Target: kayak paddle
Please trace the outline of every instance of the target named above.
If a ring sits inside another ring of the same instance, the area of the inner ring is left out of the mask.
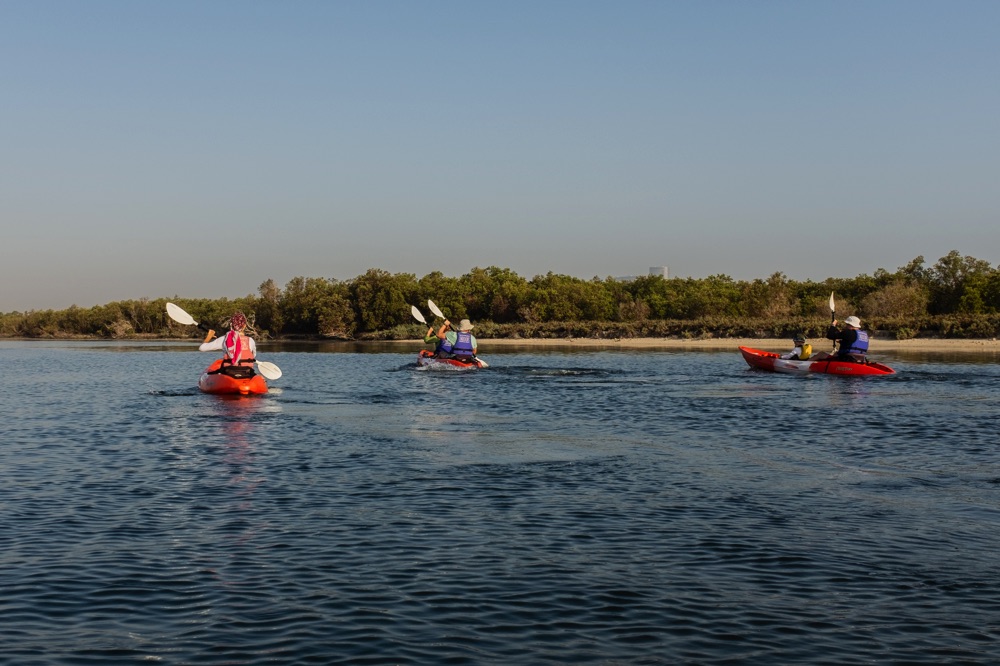
[[[831,312],[831,326],[833,326],[835,321],[835,308],[834,293],[832,290],[829,302],[829,308]],[[833,349],[836,350],[836,341],[833,341]]]
[[[436,305],[432,300],[428,300],[427,303],[428,307],[434,315],[442,319],[446,319],[446,318],[440,309]]]
[[[201,324],[194,320],[192,316],[175,304],[168,302],[166,305],[166,310],[169,317],[180,324],[189,325],[194,325],[201,329],[206,331],[210,330],[206,325]],[[282,376],[282,372],[279,367],[275,364],[254,359],[262,376],[268,379],[275,380]]]

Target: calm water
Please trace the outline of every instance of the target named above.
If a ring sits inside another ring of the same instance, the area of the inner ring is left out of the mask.
[[[483,352],[493,368],[477,373],[417,371],[414,353],[260,351],[286,373],[267,397],[234,400],[204,395],[194,389],[199,372],[213,358],[184,344],[1,343],[0,442],[0,664],[733,664],[1000,663],[1000,369],[995,356],[878,356],[900,372],[884,378],[792,377],[749,370],[737,352]]]

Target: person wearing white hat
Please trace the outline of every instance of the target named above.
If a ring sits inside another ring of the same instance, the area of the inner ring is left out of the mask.
[[[869,337],[867,332],[861,329],[861,322],[858,317],[853,315],[846,318],[843,322],[845,326],[844,330],[840,330],[837,326],[837,321],[833,320],[826,337],[840,344],[836,355],[839,360],[865,362],[869,346]]]
[[[477,350],[477,340],[471,333],[473,326],[469,319],[462,319],[456,330],[452,330],[451,322],[446,319],[436,335],[441,341],[438,351],[439,356],[447,358],[455,358],[460,360],[471,361],[475,358]]]

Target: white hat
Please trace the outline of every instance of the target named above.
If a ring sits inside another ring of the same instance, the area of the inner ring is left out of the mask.
[[[850,316],[844,319],[844,323],[852,327],[857,328],[861,328],[861,323],[860,319],[856,316]]]
[[[460,322],[457,330],[463,332],[472,330],[473,326],[469,319],[462,319]]]

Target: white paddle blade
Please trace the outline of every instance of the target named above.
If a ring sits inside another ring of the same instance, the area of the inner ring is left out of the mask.
[[[425,319],[422,314],[416,306],[411,306],[411,312],[414,318],[418,321],[425,324],[427,323]]]
[[[835,307],[834,292],[831,292],[831,295],[829,301],[829,307],[831,312],[835,312]]]
[[[433,301],[429,300],[427,302],[428,307],[433,314],[437,317],[444,319],[446,318],[440,309],[436,305]]]
[[[489,366],[487,362],[477,356],[478,357],[476,357],[480,364],[481,368],[488,368]]]
[[[279,379],[283,374],[279,367],[272,363],[258,360],[256,363],[259,371],[266,379],[273,380]]]
[[[187,325],[197,325],[197,322],[185,311],[175,304],[168,302],[166,305],[166,310],[169,317],[179,323]]]

